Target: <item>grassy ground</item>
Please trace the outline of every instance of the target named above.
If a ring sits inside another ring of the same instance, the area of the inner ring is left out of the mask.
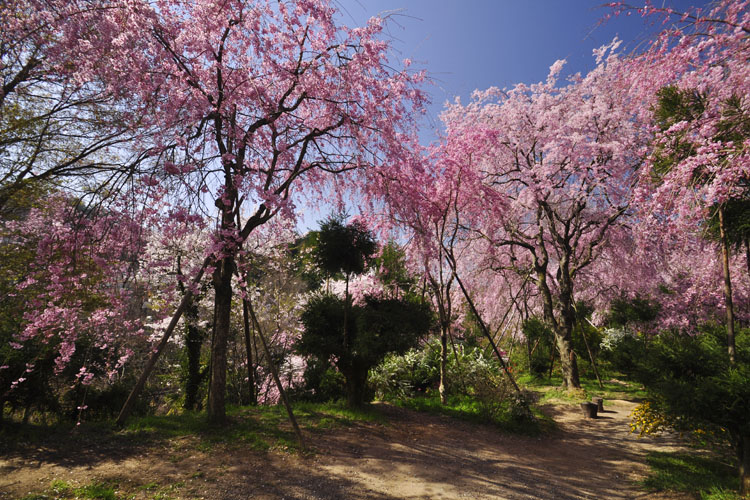
[[[187,448],[216,453],[233,453],[234,449],[276,450],[297,453],[299,448],[283,407],[238,407],[229,409],[229,424],[218,428],[207,425],[204,414],[186,412],[180,415],[134,418],[124,430],[116,431],[107,423],[84,424],[78,428],[60,426],[46,429],[39,426],[26,426],[26,437],[17,439],[16,445],[23,446],[23,439],[40,440],[61,447],[96,443],[115,448],[119,442],[124,446],[139,442],[161,446],[161,442],[179,442],[181,453]],[[653,491],[671,491],[692,494],[698,500],[739,500],[735,467],[713,454],[698,452],[692,453],[651,453],[647,460],[651,472],[641,485]],[[79,499],[127,500],[135,497],[164,500],[179,496],[196,481],[202,481],[205,473],[199,470],[182,478],[144,484],[117,483],[120,478],[108,481],[77,482],[53,481],[44,491],[24,496],[21,500]],[[296,403],[295,413],[301,426],[307,434],[363,422],[387,423],[377,404],[354,412],[341,403],[315,404]],[[478,423],[488,424],[487,409],[469,397],[452,397],[446,405],[441,405],[436,393],[399,402],[401,406]],[[536,420],[532,422],[511,419],[508,406],[499,406],[489,421],[503,431],[528,435],[539,435],[554,428],[554,421],[535,411]],[[596,391],[591,395],[602,395],[606,398],[631,399],[639,395],[638,387],[613,384],[606,392]],[[562,397],[572,404],[577,398],[556,389],[556,385],[537,384],[531,387],[549,401]],[[583,387],[590,387],[592,381],[585,381]],[[48,430],[55,434],[43,438]]]
[[[535,419],[531,421],[513,418],[509,405],[506,403],[489,408],[474,398],[462,395],[449,397],[446,405],[440,403],[438,394],[434,391],[424,395],[389,401],[395,404],[415,410],[444,415],[476,423],[490,423],[507,432],[526,435],[540,435],[555,429],[555,422],[536,408],[532,407]],[[589,400],[596,395],[605,399],[622,399],[636,401],[643,399],[646,395],[642,388],[636,384],[614,378],[603,380],[603,388],[600,388],[596,379],[581,378],[582,389],[578,391],[568,391],[564,388],[561,376],[556,375],[540,378],[522,374],[516,378],[520,386],[534,393],[538,399],[537,405],[554,404],[574,404]]]
[[[120,500],[128,497],[120,495],[115,484],[94,482],[87,485],[77,487],[67,482],[58,480],[52,482],[50,486],[44,493],[32,494],[22,497],[21,500],[75,499],[110,500]]]
[[[1,451],[32,445],[40,446],[51,451],[57,448],[64,449],[71,446],[116,448],[141,444],[156,445],[182,438],[180,445],[208,453],[218,446],[220,450],[245,449],[250,448],[257,451],[273,449],[294,453],[301,451],[283,406],[233,407],[228,409],[228,424],[219,427],[208,425],[204,413],[187,412],[166,416],[149,416],[132,418],[126,428],[119,430],[113,428],[111,422],[84,423],[77,427],[70,424],[40,425],[7,422],[0,433]],[[373,408],[353,410],[340,403],[315,404],[298,402],[294,407],[294,413],[303,432],[313,433],[341,426],[349,426],[359,422],[385,422],[383,415]],[[125,500],[133,497],[132,489],[126,494],[115,482],[93,482],[82,485],[56,480],[44,492],[26,495],[22,500],[79,499]],[[139,487],[150,499],[161,500],[173,498],[175,489],[182,488],[183,484],[162,484],[150,483]]]
[[[404,407],[433,414],[440,414],[474,423],[491,424],[506,432],[535,436],[554,430],[555,426],[554,421],[536,409],[532,407],[533,419],[514,418],[508,403],[489,408],[473,398],[466,396],[450,396],[445,405],[441,404],[438,394],[434,393],[402,400],[393,401],[394,404]]]
[[[650,474],[643,482],[643,486],[650,490],[657,491],[674,491],[694,494],[697,499],[704,500],[737,500],[741,498],[738,493],[739,483],[736,467],[727,463],[720,456],[678,453],[655,452],[648,455],[647,462],[650,468]]]
[[[0,433],[0,440],[7,449],[32,443],[55,442],[64,448],[66,442],[148,443],[155,444],[163,440],[189,437],[189,446],[202,451],[210,451],[214,448],[251,448],[258,451],[273,449],[297,453],[300,449],[284,408],[278,407],[234,407],[228,409],[229,424],[219,428],[208,425],[204,414],[189,412],[176,415],[133,418],[125,429],[117,431],[107,422],[85,423],[77,429],[71,425],[44,426],[7,423]],[[651,453],[647,460],[651,473],[643,482],[644,487],[653,491],[671,491],[691,493],[699,500],[739,500],[736,468],[714,455],[699,453]],[[534,420],[514,419],[508,403],[488,409],[475,399],[465,396],[452,396],[446,405],[441,405],[437,393],[393,402],[407,408],[477,423],[490,424],[505,432],[535,436],[554,430],[555,422],[534,408]],[[561,388],[562,378],[540,379],[520,375],[518,383],[539,395],[539,404],[574,404],[598,395],[607,399],[639,400],[646,396],[637,385],[609,378],[600,389],[596,380],[582,379],[582,391],[571,393]],[[374,406],[355,411],[340,403],[314,404],[296,402],[294,410],[300,426],[305,432],[312,433],[364,421],[386,423],[384,416]],[[133,496],[120,492],[116,483],[94,482],[80,486],[56,480],[44,492],[26,496],[22,500],[65,499],[87,499],[124,500]],[[140,487],[151,498],[162,500],[172,497],[169,485],[148,484]]]
[[[69,482],[59,480],[55,480],[50,485],[48,489],[41,493],[33,493],[20,498],[20,500],[129,500],[136,497],[136,494],[122,491],[119,484],[114,482],[94,482],[81,486],[77,486]],[[146,493],[153,500],[170,500],[174,498],[174,492],[185,485],[178,483],[167,485],[160,485],[156,483],[150,483],[140,487],[139,490]]]
[[[189,436],[193,438],[194,447],[206,452],[216,445],[249,447],[257,451],[279,449],[294,452],[299,451],[299,444],[289,422],[284,406],[260,406],[256,407],[232,407],[228,409],[228,424],[218,427],[209,425],[206,421],[205,413],[188,412],[165,416],[149,416],[132,418],[125,429],[117,431],[110,422],[93,422],[80,425],[64,424],[49,425],[6,422],[0,433],[0,452],[32,444],[55,443],[60,446],[75,442],[108,442],[114,445],[118,442],[131,444],[155,442]],[[295,403],[294,412],[300,426],[304,432],[318,432],[338,426],[347,426],[359,421],[373,421],[384,422],[384,417],[374,409],[351,410],[341,403],[314,404],[310,403]]]
[[[199,447],[205,450],[218,443],[251,448],[258,451],[272,449],[282,449],[292,451],[299,451],[299,444],[289,422],[287,413],[283,406],[260,406],[256,407],[233,407],[228,409],[229,426],[213,427],[205,423],[205,414],[186,412],[180,415],[164,416],[147,416],[134,421],[123,431],[137,438],[149,437],[160,438],[167,437],[196,436],[200,438]],[[374,421],[383,422],[384,418],[376,410],[365,408],[357,410],[349,409],[342,403],[295,403],[293,407],[294,415],[303,431],[315,432],[342,425],[349,425],[358,421]]]
[[[526,374],[522,374],[517,379],[519,384],[537,393],[540,397],[539,404],[552,403],[580,403],[597,396],[606,399],[620,399],[632,401],[639,401],[645,398],[646,394],[642,387],[635,383],[624,380],[619,377],[602,377],[603,388],[599,386],[598,381],[594,378],[580,378],[582,389],[578,391],[567,391],[564,387],[561,375],[554,375],[550,378],[544,377],[536,377]]]
[[[187,448],[205,452],[252,449],[260,452],[271,449],[294,453],[301,451],[284,406],[228,407],[228,423],[222,426],[212,426],[207,423],[205,413],[186,412],[165,416],[149,416],[132,418],[125,429],[117,430],[108,422],[93,422],[80,425],[64,424],[49,425],[16,423],[7,421],[0,432],[0,453],[30,446],[38,446],[52,453],[72,447],[108,449],[141,445],[161,446],[165,443],[179,441],[181,455]],[[375,408],[367,407],[360,410],[349,409],[342,403],[313,404],[309,403],[295,403],[294,413],[304,433],[314,433],[338,427],[353,425],[358,422],[385,422],[385,417]],[[93,482],[84,484],[55,480],[43,492],[26,495],[22,500],[76,499],[126,500],[134,497],[132,486],[119,485],[115,482]],[[184,487],[183,483],[164,484],[150,483],[138,487],[141,495],[156,500],[174,499],[175,491]],[[196,478],[204,473],[196,472]],[[305,449],[304,454],[313,452]]]

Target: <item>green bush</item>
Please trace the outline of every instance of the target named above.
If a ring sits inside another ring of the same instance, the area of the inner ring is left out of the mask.
[[[395,399],[414,396],[437,388],[439,384],[440,348],[440,338],[433,337],[419,348],[412,349],[403,354],[393,354],[386,357],[384,361],[370,371],[369,380],[378,398],[385,399]],[[446,367],[446,391],[448,395],[474,393],[484,390],[488,384],[485,379],[500,375],[502,370],[497,360],[486,354],[481,347],[467,347],[457,343],[455,352],[449,351]]]
[[[503,410],[504,404],[513,390],[506,376],[497,373],[488,366],[471,372],[467,384],[471,389],[473,395],[479,404],[480,412],[483,417],[488,420],[493,420],[497,418]]]
[[[644,337],[635,334],[623,328],[606,328],[600,344],[601,350],[601,358],[608,363],[615,370],[624,373],[632,373],[636,368],[636,362],[646,348],[646,342]]]
[[[506,417],[519,422],[525,419],[534,419],[530,407],[531,399],[528,394],[518,395],[503,372],[498,360],[478,346],[468,347],[458,344],[455,352],[451,351],[447,359],[445,387],[447,397],[469,397],[476,406],[478,415],[485,421],[496,421]],[[432,338],[420,348],[411,350],[402,355],[390,355],[380,364],[370,371],[369,381],[378,398],[388,400],[405,400],[425,394],[437,389],[439,382],[440,346],[439,338]]]
[[[517,357],[518,362],[529,371],[529,373],[537,377],[545,375],[549,372],[551,363],[555,352],[553,333],[549,326],[543,323],[540,319],[532,317],[523,322],[522,330],[527,341],[525,356],[521,356],[521,352],[518,352]]]
[[[403,399],[428,390],[436,388],[439,381],[439,341],[432,340],[420,348],[411,349],[401,355],[391,353],[378,365],[370,370],[368,381],[378,399],[385,400]]]
[[[724,330],[719,328],[705,328],[701,333],[692,335],[675,332],[665,332],[648,342],[635,343],[628,361],[632,368],[628,373],[646,387],[650,411],[668,426],[680,431],[689,432],[699,431],[701,435],[730,444],[738,454],[746,475],[750,469],[750,418],[750,336],[748,330],[739,331],[736,338],[736,363],[730,363],[728,355]]]
[[[403,353],[416,344],[431,328],[433,317],[428,305],[415,297],[406,296],[398,299],[389,299],[366,297],[364,303],[350,306],[347,313],[345,301],[335,296],[322,294],[312,297],[302,313],[303,333],[296,345],[297,351],[313,362],[335,367],[345,380],[347,400],[351,406],[360,406],[367,398],[366,380],[369,370],[383,360],[389,352]],[[346,336],[343,327],[345,317],[347,317]]]
[[[302,387],[290,390],[290,395],[293,399],[312,402],[328,402],[340,400],[346,397],[345,377],[327,362],[323,362],[315,358],[311,357],[307,362],[303,376],[304,381]]]

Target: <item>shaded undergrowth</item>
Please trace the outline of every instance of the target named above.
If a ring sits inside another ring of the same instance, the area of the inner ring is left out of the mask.
[[[124,430],[117,430],[110,421],[85,422],[80,425],[61,423],[46,425],[38,423],[26,424],[6,421],[0,431],[0,452],[10,453],[17,452],[23,453],[31,445],[42,447],[48,452],[63,451],[72,445],[81,448],[90,447],[100,449],[129,448],[140,445],[151,445],[182,438],[182,445],[202,451],[208,451],[217,445],[248,447],[257,451],[276,449],[294,452],[299,451],[299,444],[289,422],[285,409],[281,406],[255,406],[251,407],[229,407],[227,413],[227,423],[219,426],[211,425],[207,422],[205,413],[187,411],[170,415],[153,415],[131,418]],[[385,418],[375,409],[368,407],[361,409],[349,409],[342,403],[298,403],[294,405],[294,413],[303,432],[321,432],[341,426],[352,425],[357,422],[385,422]]]
[[[225,425],[213,426],[206,422],[205,414],[192,412],[184,412],[178,415],[143,417],[132,421],[123,432],[141,438],[160,439],[164,438],[193,437],[197,438],[196,448],[209,451],[215,444],[248,447],[257,451],[277,449],[295,452],[299,451],[299,445],[290,423],[285,409],[281,406],[258,406],[256,407],[232,407],[227,410],[228,421]],[[319,432],[341,426],[347,426],[359,422],[385,422],[384,417],[374,409],[368,407],[361,409],[350,409],[340,402],[326,403],[300,403],[295,403],[293,408],[296,419],[303,432]]]

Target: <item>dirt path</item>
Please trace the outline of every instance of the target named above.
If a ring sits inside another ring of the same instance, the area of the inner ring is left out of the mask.
[[[382,405],[389,424],[364,423],[309,436],[318,453],[310,457],[292,455],[278,451],[262,453],[232,449],[213,449],[209,452],[198,451],[188,442],[177,440],[162,448],[115,443],[99,449],[25,450],[0,459],[0,498],[18,498],[30,492],[46,490],[54,479],[83,484],[98,481],[118,482],[122,491],[137,498],[280,499],[556,499],[622,499],[681,498],[646,494],[634,483],[647,471],[643,461],[647,451],[676,449],[679,445],[668,438],[639,439],[628,431],[628,415],[635,404],[624,401],[607,401],[606,412],[595,420],[584,420],[576,406],[559,406],[548,408],[561,430],[541,439],[500,434],[496,429]]]

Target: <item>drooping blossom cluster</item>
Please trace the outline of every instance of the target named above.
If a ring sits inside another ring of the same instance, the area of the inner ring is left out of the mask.
[[[403,186],[426,186],[410,196],[393,197],[400,219],[436,244],[442,240],[424,223],[437,205],[452,211],[450,220],[461,243],[460,260],[469,265],[462,272],[486,318],[507,318],[515,296],[524,288],[524,304],[532,314],[553,318],[559,313],[544,305],[544,286],[557,304],[582,300],[598,308],[597,317],[603,318],[611,300],[621,294],[641,294],[663,303],[660,326],[694,327],[698,322],[717,317],[722,309],[720,271],[716,251],[698,230],[710,207],[747,193],[748,175],[746,118],[748,101],[748,2],[723,0],[705,12],[694,10],[678,15],[675,11],[648,6],[639,13],[684,23],[679,29],[666,29],[643,55],[618,56],[619,40],[594,51],[598,66],[587,75],[574,75],[562,86],[557,77],[564,62],[555,62],[545,83],[476,92],[470,105],[450,104],[443,117],[447,127],[441,150],[428,161],[420,182],[406,181]],[[653,116],[660,90],[670,85],[699,94],[705,108],[700,116],[660,129]],[[654,174],[655,160],[688,141],[694,150],[665,173]],[[746,273],[740,273],[735,299],[744,305]],[[736,256],[731,263],[734,277],[743,265]],[[416,253],[426,257],[437,253],[434,245]],[[560,322],[570,321],[573,311],[561,311]],[[628,8],[617,2],[615,13]],[[441,186],[451,186],[446,197]],[[459,197],[459,179],[465,189]]]
[[[92,9],[87,16],[77,17],[63,27],[67,48],[81,62],[73,69],[79,79],[101,81],[112,95],[128,101],[126,123],[158,132],[142,147],[154,165],[150,183],[180,181],[191,209],[216,211],[219,220],[211,266],[215,291],[216,323],[211,367],[213,372],[209,406],[212,419],[223,420],[224,377],[231,312],[233,268],[239,250],[252,232],[278,214],[290,217],[295,213],[294,192],[303,192],[314,197],[390,168],[414,137],[413,111],[420,109],[423,97],[417,86],[424,77],[419,73],[391,68],[387,42],[379,37],[383,21],[375,17],[363,28],[350,28],[337,24],[334,7],[326,0],[255,0],[178,2],[164,0],[156,2],[115,2],[108,9]]]
[[[610,303],[613,299],[638,297],[648,299],[659,306],[659,313],[655,321],[649,324],[638,325],[638,329],[651,333],[674,328],[687,332],[695,332],[699,326],[708,322],[723,322],[725,315],[725,304],[722,294],[722,270],[715,242],[708,240],[699,233],[687,234],[671,237],[636,225],[632,232],[623,227],[605,248],[599,260],[592,267],[592,271],[581,284],[586,293],[580,297],[596,309],[593,320],[599,326],[606,318]],[[730,261],[730,270],[735,287],[733,291],[737,318],[741,321],[748,321],[750,280],[744,255],[733,255]]]
[[[640,13],[652,19],[662,19],[667,27],[643,53],[632,57],[629,62],[630,70],[622,77],[641,98],[637,121],[653,138],[639,173],[631,235],[624,234],[620,244],[609,249],[618,265],[600,270],[606,284],[632,296],[637,293],[661,303],[660,325],[692,330],[702,322],[719,320],[728,300],[726,290],[722,301],[722,268],[720,247],[706,225],[728,201],[747,199],[750,182],[750,129],[746,126],[750,112],[750,68],[747,63],[750,52],[750,4],[745,1],[722,0],[705,9],[690,9],[683,12],[647,5]],[[741,319],[747,315],[747,277],[745,256],[729,255],[725,278],[736,281],[731,293],[737,306],[734,314]],[[615,12],[623,12],[628,7],[617,2]]]
[[[424,176],[426,182],[411,182],[410,186],[425,187],[425,193],[414,195],[410,201],[394,200],[400,214],[438,214],[431,224],[437,228],[447,222],[448,232],[420,231],[446,252],[445,236],[454,240],[452,271],[463,274],[464,287],[474,285],[471,291],[488,310],[487,317],[503,318],[511,300],[529,280],[537,287],[540,310],[558,334],[558,346],[567,360],[575,313],[576,283],[598,257],[611,229],[619,224],[628,211],[639,166],[646,151],[647,137],[634,120],[638,96],[620,78],[627,66],[616,53],[617,41],[598,52],[598,66],[585,76],[575,75],[564,86],[557,83],[564,61],[553,64],[547,81],[528,86],[521,84],[508,91],[495,89],[475,93],[468,106],[458,101],[447,108],[442,117],[446,126],[445,135]],[[424,200],[417,209],[409,208],[413,200]],[[496,287],[515,288],[510,294]]]
[[[95,376],[114,377],[142,340],[143,329],[140,323],[141,290],[136,280],[139,254],[142,248],[140,226],[127,214],[111,209],[104,213],[92,214],[62,194],[48,196],[41,206],[33,207],[20,219],[3,224],[3,241],[6,249],[24,254],[28,257],[18,278],[15,293],[23,297],[23,318],[18,331],[13,336],[9,344],[15,349],[38,353],[38,357],[54,357],[54,374],[75,370],[75,380],[84,384],[91,383]],[[31,372],[35,363],[44,359],[30,359],[25,373]],[[24,378],[24,374],[17,374],[13,388]]]
[[[664,17],[666,22],[680,20],[685,26],[664,30],[647,51],[632,60],[629,82],[649,105],[642,107],[639,121],[645,126],[650,126],[656,137],[641,173],[639,199],[647,217],[662,230],[693,233],[711,208],[735,198],[745,196],[750,178],[750,133],[747,122],[750,111],[750,67],[747,63],[750,53],[750,4],[746,1],[722,0],[706,11],[689,10],[682,14],[669,10],[651,8],[645,14]],[[683,114],[661,123],[653,116],[660,90],[670,86],[687,96],[692,108],[688,116]],[[659,165],[667,158],[670,162],[668,168]]]

